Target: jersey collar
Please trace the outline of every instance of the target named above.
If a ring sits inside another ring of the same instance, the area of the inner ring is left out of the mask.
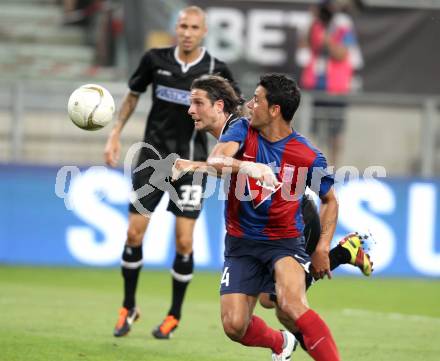
[[[230,114],[228,118],[226,120],[221,130],[220,135],[220,136],[224,134],[228,128],[232,120],[233,114]]]
[[[206,52],[206,48],[205,47],[201,47],[201,51],[202,50],[198,58],[194,61],[190,63],[185,63],[180,60],[178,56],[179,47],[177,46],[176,45],[174,52],[174,57],[178,64],[180,64],[182,72],[185,73],[193,66],[199,63],[203,58]]]

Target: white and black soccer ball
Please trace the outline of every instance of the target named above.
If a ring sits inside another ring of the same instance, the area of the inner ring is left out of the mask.
[[[109,91],[100,85],[92,84],[86,84],[76,89],[71,95],[68,102],[68,114],[73,123],[80,128],[86,130],[97,130],[102,128],[108,124],[112,120],[115,110],[115,105],[114,100]]]

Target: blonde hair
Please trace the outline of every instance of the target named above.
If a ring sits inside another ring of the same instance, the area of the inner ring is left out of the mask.
[[[203,19],[203,20],[206,25],[206,14],[204,10],[198,6],[196,6],[192,5],[194,6],[189,6],[180,10],[178,16],[179,19],[184,13],[194,13],[200,15]]]

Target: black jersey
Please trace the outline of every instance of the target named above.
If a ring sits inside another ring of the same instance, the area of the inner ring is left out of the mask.
[[[205,132],[197,132],[194,127],[194,122],[188,114],[188,110],[190,103],[190,87],[193,80],[204,74],[217,74],[232,81],[232,75],[226,64],[213,57],[203,48],[200,57],[192,63],[184,64],[177,58],[177,47],[168,47],[170,48],[151,49],[144,54],[137,69],[129,80],[129,87],[132,92],[139,93],[145,92],[149,84],[152,84],[152,105],[145,130],[144,141],[152,145],[164,156],[176,152],[181,158],[196,160],[205,160],[207,156],[207,140]]]
[[[235,114],[231,114],[227,119],[221,131],[220,137],[221,136],[226,133],[226,132],[232,124],[234,124],[237,120],[241,119],[239,118],[241,117]]]

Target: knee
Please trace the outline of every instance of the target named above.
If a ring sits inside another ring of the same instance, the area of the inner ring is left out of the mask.
[[[238,342],[243,338],[246,332],[247,324],[243,318],[235,316],[232,314],[222,315],[222,322],[224,331],[227,336],[233,341]]]
[[[145,232],[142,231],[134,227],[129,227],[128,231],[127,232],[127,239],[126,243],[128,246],[135,247],[141,246]]]
[[[192,247],[193,241],[192,237],[185,237],[177,236],[176,239],[176,251],[180,254],[189,254],[193,252]]]
[[[259,302],[262,307],[268,309],[273,309],[275,306],[274,302],[270,299],[270,295],[267,293],[261,293],[259,297]]]

